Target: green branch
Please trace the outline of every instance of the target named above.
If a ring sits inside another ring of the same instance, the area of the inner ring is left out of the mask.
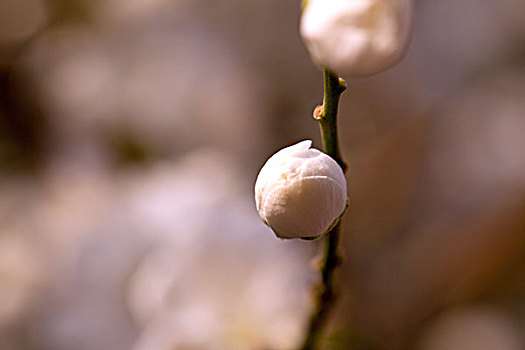
[[[336,300],[336,294],[334,290],[334,271],[340,262],[340,258],[338,254],[338,249],[340,226],[338,222],[328,233],[324,239],[324,245],[323,258],[321,264],[321,278],[319,283],[314,290],[314,307],[310,316],[309,323],[305,338],[301,347],[302,350],[312,350],[317,348],[320,335],[330,312]],[[319,121],[321,132],[324,152],[333,158],[341,167],[345,171],[347,166],[342,159],[340,152],[337,131],[337,118],[340,95],[346,90],[346,82],[335,74],[325,69],[324,72],[324,94],[323,105],[316,108],[314,112],[314,118]]]

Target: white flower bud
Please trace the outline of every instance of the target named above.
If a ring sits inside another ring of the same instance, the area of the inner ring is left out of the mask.
[[[392,66],[401,60],[407,48],[411,30],[414,4],[412,0],[308,0],[301,18],[300,33],[314,61],[322,67],[327,68],[344,77],[349,78],[361,77],[375,74]]]
[[[268,159],[258,175],[255,186],[255,194],[256,206],[260,216],[265,223],[272,228],[276,235],[281,238],[315,238],[327,232],[345,210],[347,198],[346,191],[346,180],[342,170],[335,160],[318,150],[310,148],[313,141],[306,140],[280,150]]]

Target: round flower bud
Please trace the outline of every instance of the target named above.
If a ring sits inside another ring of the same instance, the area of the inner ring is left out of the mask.
[[[346,192],[346,180],[342,170],[335,160],[318,150],[311,148],[312,141],[306,140],[285,148],[279,151],[267,160],[257,178],[255,186],[255,196],[256,206],[261,218],[275,233],[280,238],[315,238],[325,233],[335,224],[346,208],[347,197]]]
[[[374,74],[389,68],[401,60],[407,48],[411,30],[414,4],[412,0],[309,0],[302,14],[300,28],[301,35],[314,61],[324,68],[328,68],[341,76],[348,78],[362,77]]]

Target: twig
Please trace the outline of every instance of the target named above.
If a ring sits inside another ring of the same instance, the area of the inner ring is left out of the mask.
[[[317,348],[320,335],[330,312],[336,300],[336,294],[334,290],[334,271],[340,262],[340,258],[338,254],[338,247],[340,227],[340,221],[330,231],[324,239],[324,246],[323,257],[321,265],[321,278],[318,285],[314,289],[314,307],[310,316],[309,323],[305,338],[300,349],[305,350],[312,350]],[[314,118],[319,121],[322,137],[324,152],[332,157],[341,167],[345,171],[347,166],[343,161],[340,154],[337,130],[337,119],[339,99],[341,94],[346,90],[346,82],[335,74],[325,69],[324,72],[324,94],[323,105],[316,108],[314,112]]]

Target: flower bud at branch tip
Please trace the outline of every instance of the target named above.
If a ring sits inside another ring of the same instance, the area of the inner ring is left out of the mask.
[[[308,0],[301,17],[300,32],[304,42],[314,62],[331,70],[341,76],[349,78],[363,77],[375,74],[394,65],[402,59],[408,46],[413,19],[414,0]]]
[[[346,181],[342,170],[335,160],[317,149],[311,148],[312,141],[306,140],[285,148],[270,157],[261,170],[257,178],[255,186],[255,196],[256,206],[261,218],[275,233],[280,238],[316,238],[326,233],[339,219],[344,212],[347,204]]]

